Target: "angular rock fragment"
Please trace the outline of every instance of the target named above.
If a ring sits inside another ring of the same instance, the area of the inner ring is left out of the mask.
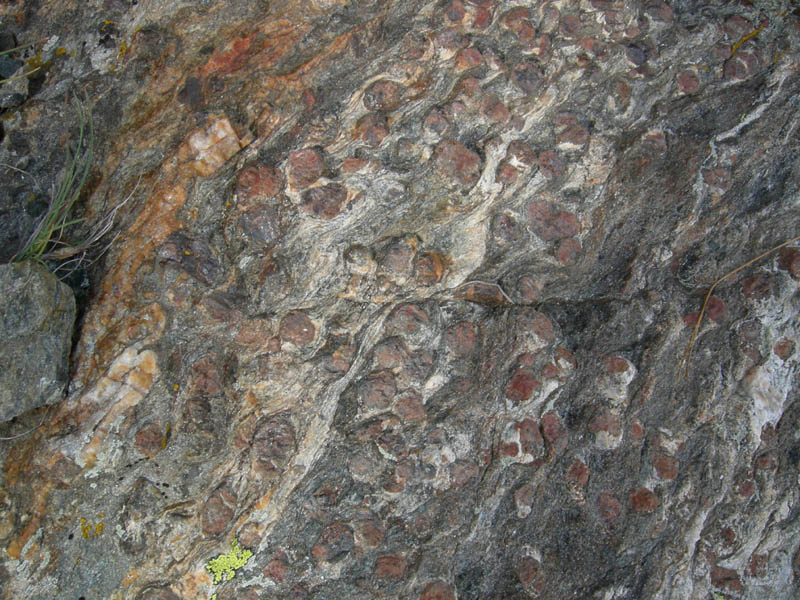
[[[4,297],[0,311],[3,342],[0,346],[0,423],[33,409],[58,402],[63,398],[69,375],[69,361],[76,307],[73,291],[38,263],[25,262],[17,264],[0,265],[0,284]]]

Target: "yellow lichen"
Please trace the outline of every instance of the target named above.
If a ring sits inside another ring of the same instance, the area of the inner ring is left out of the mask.
[[[104,530],[104,521],[98,521],[93,523],[84,518],[80,519],[81,534],[84,539],[91,539],[100,536]],[[105,516],[102,513],[98,513],[96,518],[101,519]]]
[[[241,549],[238,544],[238,540],[233,538],[231,550],[225,554],[221,554],[216,557],[209,560],[206,568],[214,577],[214,584],[218,584],[221,581],[227,581],[234,577],[236,571],[246,565],[253,553],[248,549]]]
[[[748,40],[754,37],[760,33],[765,27],[763,24],[754,30],[746,34],[738,41],[732,46],[731,53],[732,57],[740,47]]]
[[[81,524],[82,536],[86,539],[90,539],[91,537],[92,525],[84,518],[80,519]]]
[[[165,428],[165,432],[162,437],[161,443],[160,446],[163,450],[166,446],[170,437],[171,426],[170,423],[167,423]]]

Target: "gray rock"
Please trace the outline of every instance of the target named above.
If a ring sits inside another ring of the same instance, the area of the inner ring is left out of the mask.
[[[23,64],[21,61],[11,58],[6,55],[0,56],[0,79],[6,79],[12,77]]]
[[[62,283],[42,266],[35,263],[0,265],[0,289],[4,290],[4,301],[0,310],[2,317],[0,335],[4,341],[0,348],[0,421],[4,422],[29,410],[57,402],[62,399],[68,376],[68,361],[76,309],[74,296],[70,288]]]

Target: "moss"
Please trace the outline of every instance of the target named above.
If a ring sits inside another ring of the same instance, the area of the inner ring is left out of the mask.
[[[238,540],[234,537],[231,549],[227,554],[222,554],[209,560],[206,568],[214,577],[214,584],[218,584],[221,581],[227,581],[234,577],[236,571],[246,565],[253,553],[248,549],[241,549],[238,544]]]

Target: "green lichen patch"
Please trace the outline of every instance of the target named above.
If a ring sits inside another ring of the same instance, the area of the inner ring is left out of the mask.
[[[238,544],[238,540],[233,538],[231,550],[227,553],[218,556],[209,560],[206,568],[214,577],[214,584],[218,584],[221,581],[227,581],[234,577],[236,571],[245,566],[252,556],[252,552],[248,549],[241,549]]]

